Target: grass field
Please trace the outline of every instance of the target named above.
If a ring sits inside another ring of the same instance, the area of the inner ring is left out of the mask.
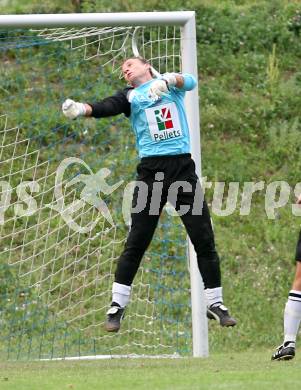
[[[279,362],[270,362],[271,351],[264,350],[259,352],[250,351],[241,353],[215,354],[206,359],[187,358],[179,359],[120,359],[100,361],[55,362],[5,363],[0,365],[0,390],[54,390],[67,389],[82,390],[87,389],[91,390],[96,389],[109,390],[126,389],[178,390],[215,389],[266,390],[279,389],[283,390],[288,389],[292,390],[300,388],[300,360],[298,356],[293,361]]]

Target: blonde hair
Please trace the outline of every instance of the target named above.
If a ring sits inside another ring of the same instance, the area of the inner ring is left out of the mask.
[[[132,57],[126,58],[123,62],[121,66],[127,61],[130,60],[135,60],[137,59],[142,63],[150,66],[149,71],[152,77],[154,77],[154,74],[153,74],[151,65],[149,61],[143,57],[139,56],[135,57]]]

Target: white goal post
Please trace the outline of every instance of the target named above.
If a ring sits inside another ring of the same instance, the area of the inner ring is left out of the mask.
[[[120,13],[96,13],[74,14],[46,14],[24,15],[0,15],[0,30],[8,30],[21,28],[40,29],[48,29],[72,27],[73,28],[101,27],[140,26],[176,26],[180,28],[181,34],[181,71],[187,73],[192,73],[198,80],[197,55],[196,36],[195,11],[180,11],[178,12],[142,12]],[[190,240],[188,240],[189,266],[191,289],[192,331],[192,351],[194,357],[204,357],[208,356],[208,328],[206,314],[206,307],[202,280],[198,269],[196,255]],[[199,102],[198,87],[187,93],[185,98],[185,102],[191,137],[191,152],[196,165],[197,174],[201,178],[201,151]]]

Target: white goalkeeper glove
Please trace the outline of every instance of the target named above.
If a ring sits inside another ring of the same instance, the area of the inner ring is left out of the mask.
[[[177,82],[176,75],[175,73],[167,73],[163,75],[162,79],[159,79],[153,82],[149,90],[149,97],[153,100],[155,101],[161,98],[161,96],[168,92],[169,88],[175,86]]]
[[[71,99],[66,99],[62,105],[62,110],[64,115],[69,119],[74,119],[78,117],[79,116],[84,116],[86,113],[86,109],[84,103],[82,103],[76,102]]]

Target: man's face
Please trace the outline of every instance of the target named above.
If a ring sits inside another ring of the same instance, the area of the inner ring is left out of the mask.
[[[123,75],[126,81],[133,85],[137,81],[144,78],[145,76],[149,75],[150,65],[142,62],[138,59],[128,59],[123,63],[122,68]]]

